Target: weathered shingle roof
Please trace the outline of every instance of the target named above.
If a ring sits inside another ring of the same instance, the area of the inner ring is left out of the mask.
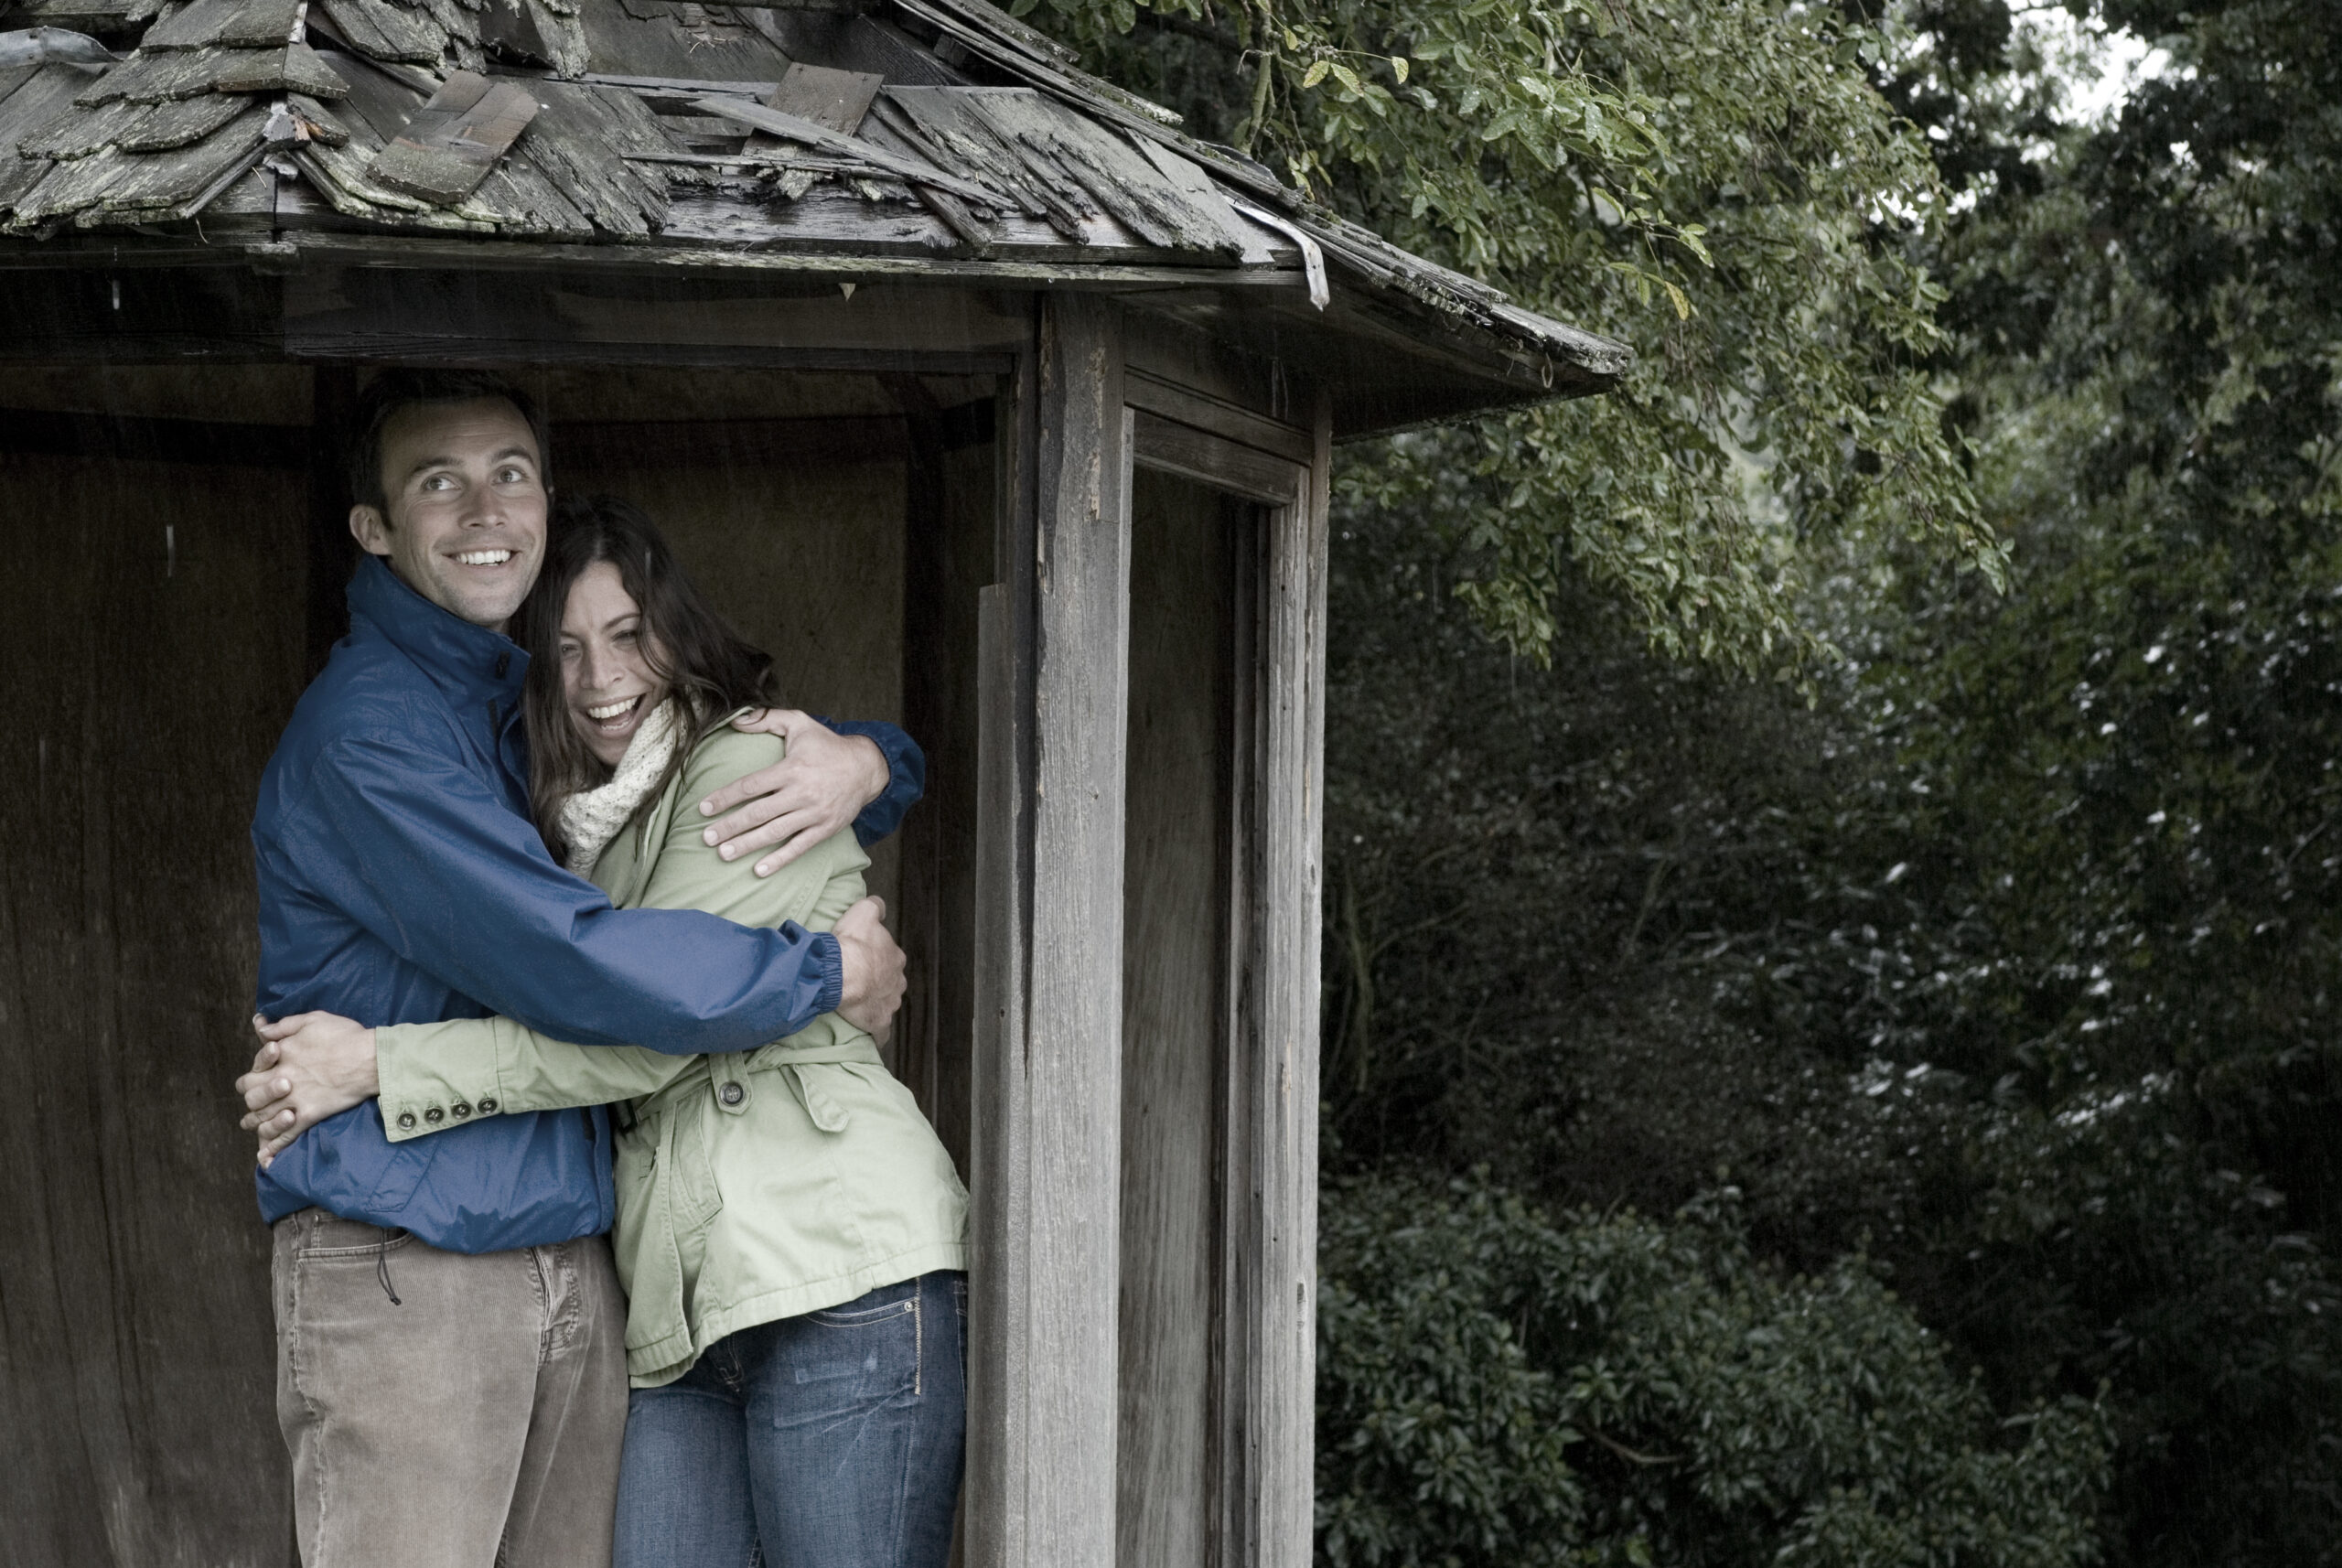
[[[1415,257],[1305,202],[1261,165],[1184,134],[1170,113],[1078,70],[1069,51],[982,0],[798,0],[757,5],[648,0],[27,0],[0,26],[78,28],[122,53],[114,64],[75,63],[14,33],[23,67],[0,70],[0,231],[35,244],[77,231],[264,221],[274,233],[308,230],[699,247],[725,254],[794,252],[1071,268],[1195,269],[1198,279],[1275,273],[1325,303],[1335,285],[1456,336],[1466,358],[1510,361],[1509,375],[1558,390],[1593,390],[1624,371],[1627,349],[1510,306],[1493,289]],[[505,97],[477,106],[487,89],[514,83],[537,107]]]

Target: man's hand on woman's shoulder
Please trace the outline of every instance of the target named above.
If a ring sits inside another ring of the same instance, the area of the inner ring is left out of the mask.
[[[876,744],[862,736],[840,736],[800,710],[775,708],[746,715],[734,722],[737,729],[782,736],[788,748],[781,761],[726,784],[698,803],[702,815],[719,818],[704,831],[702,838],[729,862],[757,850],[773,850],[755,865],[756,875],[769,875],[830,836],[849,827],[863,810],[887,789],[891,776],[886,757]]]

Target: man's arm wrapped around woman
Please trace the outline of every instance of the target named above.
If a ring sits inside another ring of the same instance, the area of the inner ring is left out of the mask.
[[[751,856],[726,863],[701,838],[704,823],[693,805],[720,782],[779,760],[783,744],[775,736],[734,731],[727,725],[711,733],[695,745],[680,775],[607,852],[595,879],[607,887],[639,880],[639,895],[624,900],[628,907],[700,909],[742,924],[775,927],[792,922],[812,931],[826,931],[863,896],[868,858],[850,829],[833,835],[768,877],[757,877]],[[701,1066],[702,1057],[671,1055],[638,1047],[578,1045],[546,1036],[507,1017],[378,1027],[375,1036],[383,1122],[392,1141],[425,1135],[481,1114],[547,1110],[636,1099],[657,1092]],[[826,1044],[861,1034],[830,1013],[791,1040],[820,1033]],[[644,881],[639,862],[653,856]]]

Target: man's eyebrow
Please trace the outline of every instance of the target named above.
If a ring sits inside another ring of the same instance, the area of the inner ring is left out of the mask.
[[[409,469],[406,477],[411,478],[436,467],[457,466],[460,460],[453,455],[442,454],[419,459]],[[534,466],[542,461],[534,451],[513,445],[493,454],[489,459],[491,463],[500,463],[514,457],[522,458]]]

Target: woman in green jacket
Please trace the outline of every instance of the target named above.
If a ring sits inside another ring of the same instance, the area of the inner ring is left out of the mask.
[[[615,1257],[630,1298],[627,1345],[632,1389],[618,1506],[616,1568],[763,1563],[769,1568],[941,1568],[948,1560],[964,1431],[965,1197],[948,1155],[868,1036],[833,1012],[796,1035],[736,1056],[691,1057],[552,1041],[505,1017],[371,1028],[328,1014],[303,1015],[271,1026],[285,1054],[338,1052],[355,1062],[371,1044],[384,1122],[392,1139],[423,1138],[473,1115],[610,1102],[617,1107]],[[838,832],[768,878],[719,858],[683,804],[779,757],[781,740],[730,727],[739,710],[769,704],[769,658],[740,640],[696,592],[648,517],[606,497],[558,513],[544,570],[514,629],[532,660],[527,687],[534,812],[552,852],[624,907],[695,908],[740,922],[826,929],[862,896],[867,859],[850,831]],[[263,1159],[307,1125],[363,1099],[363,1073],[352,1070],[338,1095],[306,1092],[290,1130],[273,1129]]]

